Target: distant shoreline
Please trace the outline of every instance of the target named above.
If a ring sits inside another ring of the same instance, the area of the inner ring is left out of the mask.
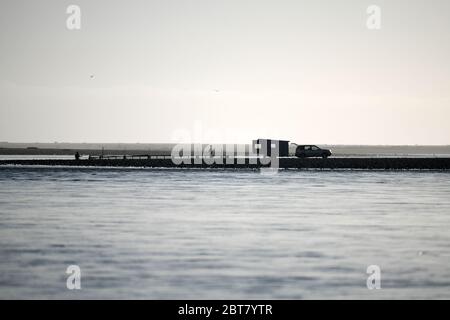
[[[137,144],[121,144],[113,143],[105,144],[71,143],[10,143],[0,142],[0,155],[40,155],[67,156],[74,155],[77,151],[82,155],[90,155],[94,156],[105,155],[170,155],[171,151],[175,144],[171,143]],[[450,145],[434,146],[424,146],[420,145],[410,146],[385,146],[381,145],[377,146],[367,145],[333,145],[317,144],[332,150],[334,156],[374,156],[378,157],[387,156],[427,156],[431,157],[436,156],[450,156]],[[249,145],[246,145],[248,151]]]

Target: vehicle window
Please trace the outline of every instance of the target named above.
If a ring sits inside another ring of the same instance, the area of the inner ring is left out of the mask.
[[[312,150],[316,151],[316,150],[320,149],[316,146],[312,146]]]

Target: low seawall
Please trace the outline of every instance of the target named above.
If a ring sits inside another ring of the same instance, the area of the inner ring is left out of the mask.
[[[281,158],[279,161],[279,167],[285,169],[351,169],[374,170],[450,170],[450,158],[330,158],[326,159],[316,158],[298,159],[300,158]],[[233,159],[233,163],[223,164],[214,164],[210,165],[203,163],[197,164],[192,160],[192,164],[175,165],[171,159],[102,159],[80,160],[41,160],[0,160],[0,165],[17,165],[34,166],[38,165],[47,166],[75,166],[98,167],[108,166],[111,167],[136,167],[189,168],[230,168],[234,169],[245,168],[253,168],[268,167],[268,165],[249,163],[249,159]],[[238,163],[238,160],[242,162],[246,163]]]

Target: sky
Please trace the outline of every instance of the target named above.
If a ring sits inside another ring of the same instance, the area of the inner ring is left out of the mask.
[[[306,144],[431,144],[450,144],[450,0],[392,0],[386,1],[341,0],[292,1],[282,0],[130,0],[126,1],[58,0],[1,0],[0,5],[0,141],[19,142],[98,142],[144,143],[169,142],[248,143],[255,138],[278,138]],[[81,11],[80,29],[69,30],[66,23],[70,15],[66,12],[68,5],[78,5]],[[367,7],[374,4],[381,9],[380,29],[369,29]]]

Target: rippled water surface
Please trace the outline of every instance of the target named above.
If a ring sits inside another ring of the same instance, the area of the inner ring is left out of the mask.
[[[0,298],[151,298],[156,299],[245,298],[357,298],[368,299],[391,298],[450,298],[450,174],[438,172],[283,171],[276,175],[263,175],[256,171],[159,170],[144,169],[1,167],[0,172]],[[65,269],[73,263],[81,268],[81,290],[67,290]],[[367,290],[368,265],[378,265],[381,269],[381,290]]]

